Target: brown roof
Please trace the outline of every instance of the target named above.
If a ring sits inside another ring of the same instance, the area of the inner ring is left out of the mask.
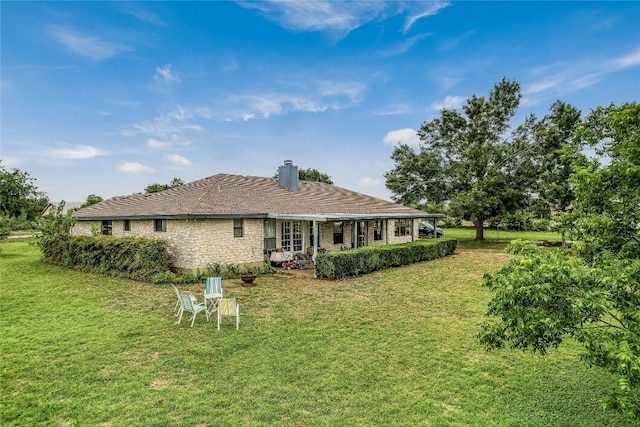
[[[430,214],[394,203],[324,183],[300,181],[298,192],[292,192],[279,186],[277,178],[271,178],[223,174],[219,174],[156,193],[112,198],[77,211],[73,215],[80,220],[143,218],[178,218],[243,216],[241,217],[302,218],[323,220],[369,218],[419,218],[441,216]]]

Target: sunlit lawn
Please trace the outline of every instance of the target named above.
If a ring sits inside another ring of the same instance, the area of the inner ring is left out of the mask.
[[[489,293],[479,285],[482,273],[499,267],[508,259],[495,244],[478,249],[464,248],[447,258],[337,282],[282,275],[257,279],[258,287],[242,288],[239,280],[224,280],[225,294],[236,297],[241,305],[240,331],[228,319],[218,333],[214,323],[198,317],[192,329],[186,321],[176,326],[172,311],[176,294],[169,288],[65,270],[41,264],[36,249],[22,240],[0,243],[0,355],[0,426],[237,426],[347,426],[635,426],[632,420],[601,410],[598,401],[611,386],[608,374],[585,367],[576,357],[577,347],[571,344],[545,358],[515,351],[487,352],[473,339],[486,308]],[[190,288],[200,295],[202,285]]]

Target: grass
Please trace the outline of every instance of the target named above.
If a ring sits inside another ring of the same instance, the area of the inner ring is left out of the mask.
[[[633,426],[637,421],[602,410],[598,400],[611,388],[611,376],[599,370],[586,368],[576,357],[578,349],[572,342],[544,357],[509,350],[488,353],[473,339],[486,309],[489,293],[479,285],[483,272],[497,269],[509,258],[495,245],[482,250],[465,248],[446,258],[336,282],[284,275],[258,279],[256,288],[240,287],[240,280],[223,280],[225,294],[236,297],[241,306],[240,331],[229,318],[218,333],[213,322],[198,317],[192,329],[186,321],[176,326],[172,312],[175,296],[171,288],[69,271],[41,263],[36,248],[21,240],[1,243],[0,322],[0,424],[4,426],[239,426],[339,426],[343,425],[366,426]],[[201,295],[204,284],[190,288]]]

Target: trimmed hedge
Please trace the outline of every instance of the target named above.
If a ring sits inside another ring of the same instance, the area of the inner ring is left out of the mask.
[[[66,237],[55,240],[51,239],[42,248],[45,260],[51,263],[88,272],[94,272],[132,279],[139,281],[150,281],[156,274],[168,271],[172,262],[167,249],[167,243],[163,240],[136,238],[90,237],[84,236]]]
[[[376,271],[443,257],[454,253],[458,240],[446,238],[420,240],[404,244],[377,246],[370,246],[346,251],[319,253],[316,258],[315,267],[317,277],[336,280],[368,273]]]

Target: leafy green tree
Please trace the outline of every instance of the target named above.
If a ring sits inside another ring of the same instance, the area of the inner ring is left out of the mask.
[[[91,194],[87,196],[86,202],[81,205],[80,208],[88,207],[89,206],[102,202],[104,199],[100,196],[93,194]]]
[[[39,218],[38,225],[39,234],[36,243],[43,254],[44,259],[48,262],[56,264],[64,264],[65,249],[70,237],[70,232],[76,220],[72,215],[71,210],[64,214],[65,201],[61,201],[57,206],[53,207],[49,214],[44,217]]]
[[[567,211],[574,199],[573,189],[569,179],[573,172],[573,164],[585,166],[586,157],[581,153],[582,145],[573,135],[581,121],[581,112],[574,107],[558,100],[550,108],[550,113],[536,123],[534,130],[535,148],[539,157],[539,177],[540,181],[538,190],[541,198],[545,200],[553,210],[561,212]]]
[[[174,177],[169,184],[159,184],[155,183],[149,185],[143,190],[148,194],[154,193],[166,190],[175,187],[185,184],[183,183],[185,182],[178,178]]]
[[[478,337],[490,348],[512,347],[543,353],[550,347],[558,347],[566,336],[574,337],[585,348],[582,357],[588,364],[604,368],[615,376],[617,387],[605,405],[640,418],[640,208],[640,106],[633,103],[619,107],[611,106],[594,110],[575,132],[581,142],[596,147],[598,152],[609,160],[604,166],[595,161],[577,171],[571,178],[575,194],[573,214],[574,218],[575,256],[569,257],[560,249],[544,253],[532,244],[515,243],[510,250],[518,256],[498,272],[485,275],[484,284],[493,292],[488,311],[489,318]]]
[[[385,174],[387,187],[394,193],[394,200],[410,204],[430,202],[438,203],[448,198],[450,214],[474,222],[476,229],[476,241],[484,240],[484,221],[491,217],[510,212],[526,204],[529,189],[533,179],[531,153],[531,129],[534,123],[532,117],[508,135],[509,123],[516,112],[521,98],[519,83],[504,79],[494,86],[487,98],[474,95],[462,106],[463,113],[450,109],[443,109],[439,118],[423,124],[418,132],[421,142],[418,154],[405,144],[394,149],[392,156],[396,167]]]
[[[35,179],[30,176],[28,172],[22,171],[16,168],[9,171],[0,163],[0,213],[9,218],[16,219],[22,219],[25,221],[32,221],[38,218],[41,212],[47,204],[48,200],[44,193],[39,191],[35,184]]]
[[[333,185],[333,182],[328,174],[323,173],[313,168],[309,168],[305,169],[299,169],[298,174],[299,180],[303,181],[320,182],[329,184]],[[277,171],[273,178],[278,178],[278,173]]]

